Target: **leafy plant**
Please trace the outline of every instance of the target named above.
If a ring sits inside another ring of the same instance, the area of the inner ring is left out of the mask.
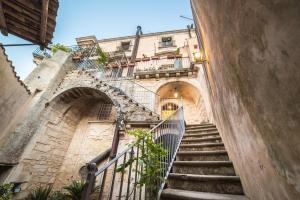
[[[40,186],[38,187],[31,192],[29,194],[26,199],[27,200],[47,200],[50,195],[52,188],[52,186],[48,186],[44,187]]]
[[[64,45],[57,43],[59,44],[56,44],[52,46],[51,45],[51,50],[54,55],[58,50],[60,50],[66,52],[71,52],[72,50],[72,49]]]
[[[175,52],[176,55],[179,55],[180,53],[180,48],[177,48]]]
[[[96,50],[96,53],[98,57],[97,60],[98,64],[106,64],[109,60],[109,55],[103,51],[99,46]]]
[[[70,198],[64,193],[60,191],[56,191],[54,192],[50,195],[48,199],[51,200],[70,200]]]
[[[67,192],[66,196],[71,198],[73,200],[80,200],[81,198],[82,192],[83,194],[84,186],[85,186],[84,182],[80,181],[72,181],[72,183],[68,186],[64,187],[65,190],[67,190]]]
[[[7,184],[0,185],[0,200],[8,200],[12,199],[12,192],[13,184],[9,184],[11,183]]]
[[[134,146],[140,149],[139,157],[132,157],[125,163],[119,166],[117,169],[118,172],[124,172],[126,168],[136,161],[141,165],[143,165],[143,171],[137,171],[140,175],[140,179],[135,185],[135,187],[139,186],[140,187],[146,186],[147,190],[149,193],[150,199],[156,196],[160,186],[159,184],[163,178],[159,176],[163,169],[161,167],[160,159],[167,156],[167,151],[163,148],[161,144],[155,142],[152,137],[152,134],[146,130],[140,129],[136,129],[138,130],[129,131],[128,134],[134,136],[137,140]]]

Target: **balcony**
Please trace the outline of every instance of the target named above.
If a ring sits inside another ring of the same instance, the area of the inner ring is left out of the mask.
[[[194,74],[197,70],[198,69],[194,69],[192,64],[190,61],[189,57],[182,57],[179,55],[169,56],[165,58],[160,58],[156,56],[155,56],[151,58],[144,58],[140,60],[136,60],[135,65],[135,72],[134,74],[136,78],[152,78],[167,77],[186,76],[190,76]]]

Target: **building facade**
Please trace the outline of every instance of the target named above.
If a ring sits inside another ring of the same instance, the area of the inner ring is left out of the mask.
[[[183,107],[186,124],[196,124],[205,123],[213,120],[204,102],[205,96],[201,96],[201,91],[207,87],[203,78],[201,64],[197,64],[198,55],[200,52],[194,28],[154,33],[144,34],[139,26],[136,35],[130,36],[97,40],[95,36],[76,38],[77,46],[73,47],[73,53],[57,52],[53,56],[51,52],[39,51],[34,52],[34,58],[37,66],[25,81],[32,95],[19,117],[9,130],[12,136],[4,139],[1,150],[0,159],[4,162],[12,164],[2,175],[4,180],[15,183],[22,191],[15,197],[21,199],[30,191],[38,185],[52,184],[56,188],[60,188],[68,184],[73,180],[80,180],[85,178],[85,164],[112,147],[109,154],[115,154],[123,149],[126,145],[134,140],[126,134],[125,130],[138,127],[149,128],[166,119],[179,108]],[[117,147],[114,150],[116,131],[120,136]],[[104,58],[106,62],[101,62],[100,58]],[[99,161],[98,166],[104,163]]]

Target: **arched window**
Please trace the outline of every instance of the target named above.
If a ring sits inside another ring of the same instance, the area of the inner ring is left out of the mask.
[[[171,115],[178,109],[178,105],[174,103],[169,102],[165,104],[164,104],[161,109],[161,113],[162,119],[166,119],[167,118]]]
[[[178,109],[178,105],[177,105],[174,103],[169,102],[167,103],[162,106],[162,110],[164,111],[169,110],[173,110],[174,111]]]

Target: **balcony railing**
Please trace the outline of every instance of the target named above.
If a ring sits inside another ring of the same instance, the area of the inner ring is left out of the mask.
[[[132,199],[134,200],[149,199],[149,194],[147,191],[147,185],[140,185],[140,179],[142,175],[146,173],[147,166],[141,160],[142,151],[149,152],[144,142],[140,142],[131,145],[113,159],[98,169],[95,163],[91,163],[87,164],[87,169],[89,170],[85,186],[84,193],[82,196],[81,200],[86,200],[90,199],[93,188],[100,188],[100,190],[97,194],[93,194],[93,199],[101,200],[112,199]],[[157,196],[150,199],[159,199],[161,191],[163,190],[166,180],[169,174],[185,130],[185,124],[183,112],[183,108],[181,107],[172,115],[167,119],[160,123],[152,129],[150,131],[153,140],[156,144],[160,144],[166,151],[168,155],[160,155],[154,162],[159,162],[160,166],[157,176],[160,177],[159,181],[154,183],[158,189]],[[118,168],[126,166],[125,170],[119,171]]]
[[[183,57],[181,58],[173,58],[155,59],[154,61],[154,59],[146,61],[143,61],[135,63],[135,71],[136,73],[141,72],[158,71],[171,70],[178,70],[186,68],[190,68],[191,64],[190,59],[187,57]]]

